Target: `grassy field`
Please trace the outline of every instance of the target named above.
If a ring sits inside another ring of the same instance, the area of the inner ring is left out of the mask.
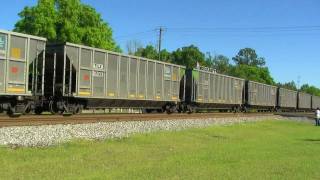
[[[280,121],[264,121],[266,122],[248,123],[230,126],[219,126],[202,129],[192,129],[179,132],[163,132],[135,135],[127,139],[98,142],[90,141],[81,141],[64,144],[56,147],[44,148],[20,148],[16,149],[0,148],[0,179],[320,179],[320,127],[316,127],[308,123],[304,123]]]

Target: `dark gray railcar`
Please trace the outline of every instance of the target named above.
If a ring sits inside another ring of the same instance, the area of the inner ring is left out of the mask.
[[[318,108],[320,108],[320,97],[318,96],[312,96],[312,109],[314,110]]]
[[[39,37],[24,34],[0,30],[0,106],[0,111],[6,110],[9,113],[22,113],[30,111],[35,107],[33,101],[35,96],[42,96],[44,87],[44,78],[43,74],[44,70],[45,52],[46,39]]]
[[[78,109],[80,105],[84,105],[84,108],[109,108],[118,107],[159,109],[165,106],[173,106],[180,101],[180,82],[184,77],[185,67],[158,61],[132,56],[125,55],[100,49],[75,44],[68,43],[64,44],[48,45],[48,66],[47,71],[48,79],[52,79],[46,87],[49,87],[47,96],[58,97],[58,96],[68,98],[68,103],[73,104],[71,110]],[[66,100],[61,104],[67,104]]]
[[[301,92],[299,92],[298,95],[298,109],[303,110],[311,110],[312,106],[311,108],[312,104],[312,96],[309,94]]]
[[[246,107],[249,108],[258,108],[272,110],[277,107],[277,87],[275,86],[267,85],[265,84],[252,81],[247,81],[246,84]]]
[[[244,101],[244,90],[245,80],[240,78],[233,77],[220,74],[197,69],[188,70],[187,74],[187,78],[186,95],[185,94],[187,104],[192,104],[195,108],[214,109],[231,109],[240,110],[241,107]]]
[[[283,109],[296,109],[297,107],[297,103],[298,93],[297,91],[281,88],[279,88],[278,93],[278,108]]]

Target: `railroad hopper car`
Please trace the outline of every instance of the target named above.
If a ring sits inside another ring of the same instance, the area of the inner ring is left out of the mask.
[[[252,108],[257,109],[272,111],[276,110],[277,102],[277,88],[276,86],[268,85],[252,81],[246,81],[245,94],[245,109],[246,111]]]
[[[318,108],[320,108],[320,97],[316,96],[312,96],[312,109],[314,110]]]
[[[198,69],[191,70],[186,70],[186,83],[184,107],[183,110],[191,112],[197,109],[231,109],[235,111],[240,111],[242,107],[244,100],[244,87],[245,81],[244,79],[228,76],[212,72],[205,71]]]
[[[312,106],[312,96],[309,94],[301,92],[299,92],[298,95],[298,103],[297,108],[300,110],[311,110]]]
[[[20,113],[26,113],[35,110],[37,111],[42,105],[39,99],[43,94],[44,86],[44,75],[43,77],[45,56],[46,39],[34,36],[18,33],[0,30],[0,111],[5,111],[9,114]]]
[[[183,97],[183,92],[180,92],[180,82],[184,82],[185,67],[173,64],[132,56],[125,55],[100,49],[68,43],[62,44],[52,44],[47,46],[46,83],[46,92],[45,96],[49,99],[48,108],[52,113],[67,112],[78,113],[82,108],[89,109],[122,107],[125,108],[141,108],[148,111],[155,110],[172,112],[176,110],[176,107]]]
[[[297,106],[297,104],[298,92],[296,91],[282,88],[278,88],[278,91],[277,110],[283,110],[281,111],[292,110],[296,110]]]

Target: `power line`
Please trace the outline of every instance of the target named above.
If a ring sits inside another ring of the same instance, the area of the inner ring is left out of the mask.
[[[283,31],[290,30],[288,31],[294,30],[299,31],[318,30],[320,30],[320,26],[278,26],[264,26],[260,27],[181,27],[167,28],[174,31],[273,31]]]
[[[118,36],[115,38],[118,42],[122,42],[127,41],[134,38],[134,39],[141,40],[153,39],[156,32],[158,39],[158,44],[159,60],[161,60],[161,51],[163,38],[163,34],[165,31],[169,34],[174,34],[174,36],[186,37],[193,36],[204,36],[208,38],[213,37],[220,37],[227,36],[232,38],[243,37],[251,38],[258,37],[269,37],[300,36],[318,36],[320,31],[320,26],[316,25],[310,26],[272,26],[250,27],[175,27],[165,28],[161,26],[156,28],[156,29],[139,32],[120,36]]]
[[[153,30],[149,30],[147,31],[139,32],[131,34],[124,35],[115,37],[115,39],[119,39],[135,36],[144,35],[155,31]]]
[[[115,39],[119,40],[124,39],[131,39],[132,37],[147,36],[156,31],[160,33],[160,29],[162,28],[162,34],[164,31],[168,31],[168,33],[202,33],[212,33],[216,34],[217,33],[222,34],[222,33],[226,34],[235,33],[257,33],[261,34],[261,33],[265,34],[272,33],[309,33],[311,32],[316,33],[320,32],[320,26],[315,25],[313,26],[273,26],[251,27],[180,27],[166,28],[160,27],[155,30],[150,30],[119,36],[118,35]],[[303,34],[296,34],[299,35],[305,35]]]

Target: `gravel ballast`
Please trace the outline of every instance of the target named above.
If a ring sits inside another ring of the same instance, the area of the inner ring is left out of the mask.
[[[259,121],[269,119],[282,120],[283,118],[279,116],[261,116],[257,117],[249,117],[219,118],[199,119],[177,120],[168,120],[146,121],[116,122],[104,122],[88,124],[66,125],[54,125],[34,126],[12,127],[8,127],[0,128],[0,146],[13,146],[36,147],[51,146],[70,141],[74,139],[102,140],[107,139],[128,137],[130,135],[136,133],[146,133],[158,131],[177,130],[182,130],[188,128],[200,128],[215,125],[228,125],[238,123]]]

